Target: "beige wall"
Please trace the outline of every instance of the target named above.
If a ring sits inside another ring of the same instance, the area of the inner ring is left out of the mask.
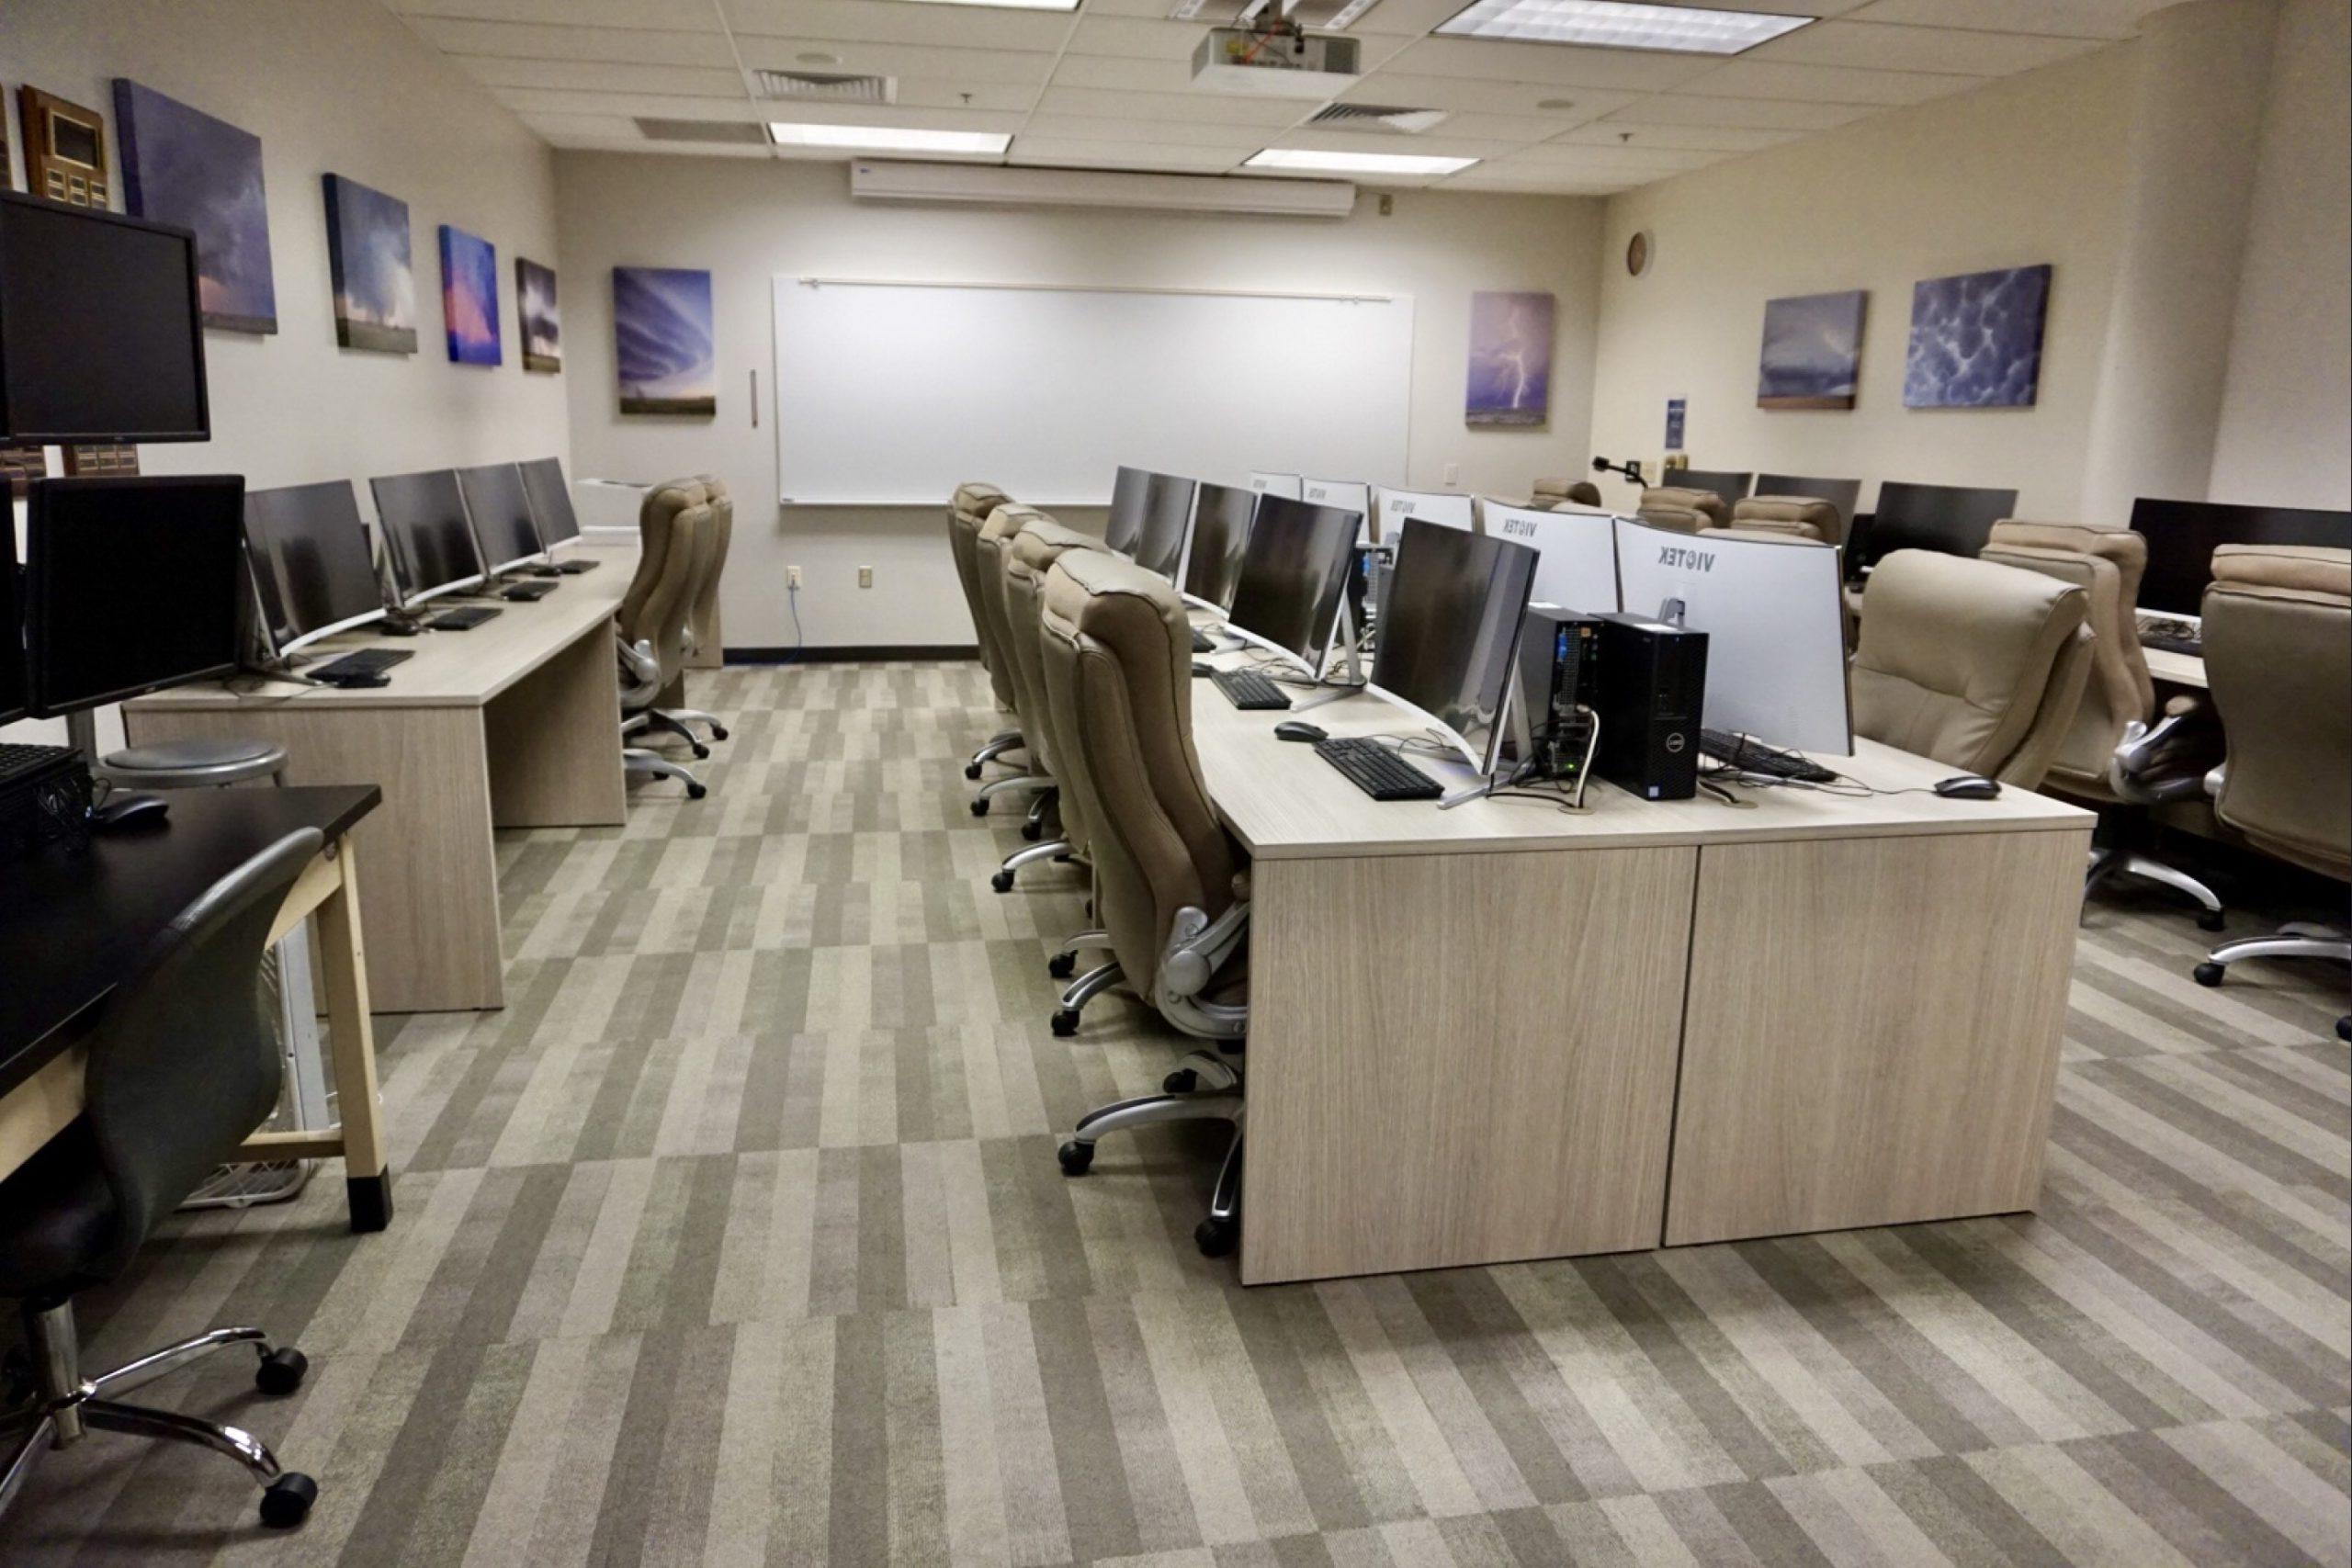
[[[517,253],[557,265],[552,153],[515,119],[372,0],[0,0],[0,73],[14,129],[14,89],[25,82],[103,111],[113,127],[111,79],[124,75],[250,130],[262,139],[278,331],[267,337],[211,330],[206,344],[214,438],[208,443],[142,447],[146,472],[242,472],[258,487],[569,451],[562,378],[523,373],[514,339],[512,257]],[[342,173],[408,202],[419,307],[419,352],[408,356],[343,350],[334,344],[321,175]],[[497,245],[506,363],[487,369],[449,364],[443,345],[436,227],[446,221],[469,229]]]
[[[1385,219],[1368,192],[1352,218],[1337,223],[1102,211],[976,210],[852,204],[843,165],[564,152],[556,159],[566,291],[567,380],[578,473],[649,481],[679,472],[718,471],[739,497],[735,541],[724,588],[725,642],[731,648],[786,647],[797,641],[784,587],[787,565],[804,568],[799,619],[809,647],[970,643],[973,634],[944,543],[940,507],[774,509],[763,502],[780,491],[767,389],[773,378],[771,279],[775,273],[1407,292],[1416,299],[1412,431],[1405,473],[1361,478],[1442,489],[1446,463],[1457,464],[1459,488],[1521,496],[1534,476],[1577,468],[1586,461],[1600,203],[1591,199],[1400,192]],[[616,412],[608,270],[616,264],[707,267],[714,273],[720,407],[714,420],[625,417]],[[1466,323],[1472,290],[1550,289],[1558,297],[1552,422],[1544,432],[1470,432],[1462,423]],[[763,426],[751,427],[746,386],[756,369],[763,388]],[[986,397],[986,368],[941,365],[941,374],[969,376],[975,398]],[[858,566],[875,567],[875,588],[856,588]]]
[[[2352,14],[2342,0],[2288,0],[2279,16],[2272,80],[2253,197],[2210,496],[2217,502],[2352,508]]]

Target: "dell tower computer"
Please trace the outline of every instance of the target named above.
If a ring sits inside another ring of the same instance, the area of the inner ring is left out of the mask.
[[[1601,726],[1593,770],[1603,779],[1645,800],[1690,799],[1696,795],[1708,639],[1706,634],[1678,628],[1643,615],[1620,612],[1599,616],[1597,704]]]

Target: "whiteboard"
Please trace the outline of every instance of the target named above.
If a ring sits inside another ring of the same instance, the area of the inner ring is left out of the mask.
[[[1104,505],[1120,464],[1229,483],[1276,454],[1295,472],[1393,472],[1406,463],[1412,332],[1410,297],[1304,296],[1196,290],[846,281],[775,277],[775,425],[780,493],[786,504],[943,503],[959,483],[984,479],[1021,500],[1045,505]]]

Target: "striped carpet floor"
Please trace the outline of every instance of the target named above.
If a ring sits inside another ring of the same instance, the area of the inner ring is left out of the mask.
[[[213,1457],[103,1437],[51,1458],[0,1532],[0,1562],[17,1563],[525,1564],[1135,1564],[1135,1568],[1703,1563],[2343,1563],[2352,1557],[2352,1314],[2346,1052],[2333,1037],[2342,972],[2263,964],[2210,992],[2187,978],[2206,938],[2157,898],[2103,895],[2082,931],[2045,1201],[2040,1215],[1247,1292],[1190,1245],[1216,1151],[1206,1128],[1108,1143],[1088,1179],[1058,1176],[1055,1134],[1091,1104],[1156,1083],[1171,1039],[1106,999],[1074,1043],[1050,1038],[1044,944],[1080,924],[1076,875],[1052,866],[1001,898],[985,886],[1015,822],[970,818],[957,754],[993,727],[976,665],[735,671],[697,682],[733,727],[699,806],[649,786],[624,829],[503,835],[511,1004],[500,1014],[385,1019],[381,1051],[400,1187],[390,1233],[347,1235],[333,1167],[294,1204],[175,1220],[119,1287],[84,1301],[96,1366],[215,1322],[259,1321],[309,1350],[311,1381],[289,1401],[254,1396],[246,1359],[222,1356],[148,1397],[251,1425],[323,1488],[301,1533],[264,1534],[235,1471]],[[2241,933],[2290,912],[2246,909]]]

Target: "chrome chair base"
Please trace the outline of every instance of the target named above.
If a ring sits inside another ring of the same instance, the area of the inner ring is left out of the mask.
[[[2204,930],[2218,931],[2223,928],[2223,907],[2221,900],[2202,881],[2186,872],[2140,853],[2107,847],[2092,849],[2084,888],[2086,897],[2103,883],[2118,876],[2134,876],[2180,891],[2201,906],[2199,924]]]
[[[1232,1123],[1231,1136],[1214,1187],[1207,1214],[1195,1228],[1194,1240],[1204,1257],[1227,1256],[1238,1241],[1246,1108],[1238,1076],[1229,1065],[1206,1053],[1191,1053],[1169,1080],[1172,1085],[1180,1076],[1211,1070],[1224,1079],[1220,1088],[1178,1089],[1122,1100],[1086,1113],[1057,1153],[1065,1176],[1080,1177],[1091,1170],[1096,1141],[1109,1134],[1182,1121],[1221,1120]]]
[[[1023,745],[1023,739],[1018,729],[1008,729],[998,733],[976,750],[966,765],[967,779],[979,779],[984,765]]]
[[[990,802],[998,795],[1018,790],[1045,790],[1054,787],[1054,782],[1049,776],[1023,773],[998,778],[982,786],[971,800],[971,813],[976,817],[988,815]]]
[[[2191,973],[2199,984],[2211,987],[2222,986],[2229,964],[2248,959],[2315,958],[2352,964],[2352,933],[2329,926],[2310,922],[2290,922],[2272,935],[2239,939],[2216,946]],[[2338,1017],[2335,1029],[2339,1038],[2352,1043],[2352,1013]]]
[[[1077,956],[1080,952],[1093,950],[1108,950],[1110,946],[1109,932],[1099,928],[1082,931],[1067,939],[1048,958],[1047,970],[1051,978],[1068,980],[1075,974]]]
[[[709,750],[694,730],[673,713],[658,709],[648,708],[640,711],[635,717],[643,721],[639,734],[645,729],[657,729],[687,742],[697,760],[708,758]]]
[[[1065,859],[1070,854],[1072,847],[1067,840],[1058,839],[1026,846],[1006,857],[1000,868],[991,877],[992,889],[1001,894],[1010,892],[1014,886],[1016,874],[1022,867],[1043,861],[1056,861]]]
[[[660,777],[678,780],[685,784],[688,798],[697,800],[704,798],[707,792],[706,785],[687,768],[648,749],[628,746],[623,751],[625,775],[642,778]]]
[[[1116,961],[1102,964],[1077,977],[1063,992],[1049,1023],[1056,1037],[1068,1038],[1076,1033],[1081,1010],[1093,998],[1123,983],[1125,979],[1124,972]]]
[[[729,739],[729,731],[717,716],[704,710],[683,707],[674,707],[665,710],[659,710],[664,717],[683,729],[686,724],[702,724],[709,732],[709,739],[715,741],[723,741]]]

